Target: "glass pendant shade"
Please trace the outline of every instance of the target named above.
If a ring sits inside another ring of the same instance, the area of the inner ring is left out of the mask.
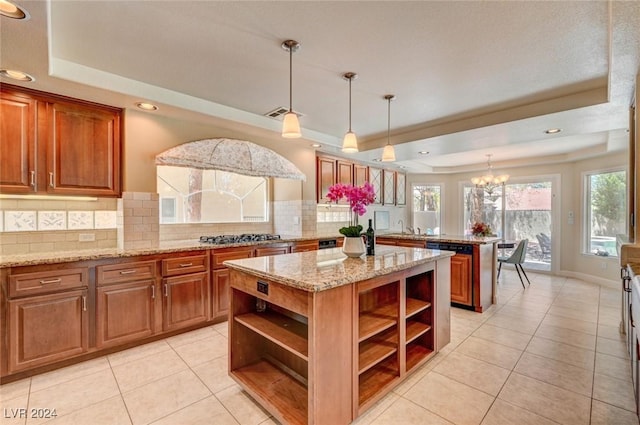
[[[391,162],[396,160],[394,147],[392,145],[388,144],[384,147],[381,160],[383,162]]]
[[[294,112],[290,111],[284,115],[283,124],[282,137],[287,138],[297,138],[301,137],[301,134],[299,122],[297,114]]]
[[[350,131],[345,134],[343,141],[342,147],[342,151],[346,153],[353,153],[358,152],[357,138],[356,137],[355,133],[351,131]]]

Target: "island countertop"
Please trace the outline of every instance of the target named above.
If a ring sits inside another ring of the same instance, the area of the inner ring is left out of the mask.
[[[423,241],[433,242],[454,243],[477,244],[487,244],[496,243],[502,240],[502,239],[496,236],[484,236],[462,235],[428,235],[422,234],[400,233],[394,233],[382,234],[382,233],[377,236],[383,238],[399,239]]]
[[[225,261],[224,265],[230,268],[245,272],[288,286],[311,292],[317,292],[357,282],[403,270],[422,264],[453,256],[453,252],[448,251],[380,245],[376,245],[374,256],[363,256],[359,258],[348,258],[340,248],[312,251],[265,257],[257,257],[238,260]]]

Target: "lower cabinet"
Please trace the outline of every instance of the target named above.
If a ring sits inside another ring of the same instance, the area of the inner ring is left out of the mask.
[[[451,301],[455,303],[472,306],[473,305],[471,285],[472,279],[472,255],[456,254],[451,259]]]
[[[163,295],[163,331],[170,331],[208,321],[208,313],[207,302],[209,298],[208,283],[208,278],[209,274],[205,272],[166,278],[162,279]]]
[[[53,294],[36,296],[8,301],[9,350],[8,361],[8,371],[11,373],[55,362],[87,352],[89,345],[89,330],[87,304],[88,290],[82,289]]]
[[[155,307],[156,289],[155,280],[145,280],[143,281],[98,287],[97,292],[97,323],[96,344],[98,348],[102,348],[121,344],[150,336],[155,333]]]
[[[229,312],[229,296],[230,274],[227,268],[215,270],[212,271],[213,290],[212,299],[212,318],[226,317]]]

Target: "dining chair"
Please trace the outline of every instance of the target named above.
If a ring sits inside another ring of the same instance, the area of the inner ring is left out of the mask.
[[[517,246],[511,255],[507,257],[499,257],[498,259],[499,265],[497,278],[500,274],[501,268],[503,263],[513,264],[519,276],[522,286],[526,289],[521,273],[521,270],[530,286],[530,282],[527,275],[522,266],[525,261],[527,244],[528,244],[528,239],[522,239]]]

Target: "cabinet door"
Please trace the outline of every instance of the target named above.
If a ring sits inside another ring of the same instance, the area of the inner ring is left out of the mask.
[[[215,319],[228,316],[229,310],[229,299],[230,277],[230,273],[228,269],[225,268],[212,271],[212,277],[213,295],[211,301],[211,312],[212,310],[211,318]]]
[[[290,248],[288,244],[280,244],[280,245],[260,247],[257,247],[255,251],[255,257],[265,256],[276,255],[286,254],[290,252]]]
[[[332,158],[317,157],[317,202],[327,202],[328,200],[326,197],[330,186],[336,183],[337,172],[336,169],[336,160]]]
[[[337,163],[337,173],[336,182],[344,184],[353,185],[353,163],[345,161],[337,160],[336,165]]]
[[[383,196],[382,187],[383,186],[382,181],[382,170],[377,168],[369,167],[369,181],[373,187],[375,195],[375,199],[374,204],[381,204]]]
[[[5,193],[28,193],[37,191],[36,178],[36,165],[35,161],[36,155],[36,99],[5,92],[0,92],[0,165],[0,192]]]
[[[208,273],[198,273],[188,275],[172,277],[163,279],[163,330],[168,331],[185,327],[204,322],[208,319],[207,299],[209,298],[208,293]]]
[[[420,248],[424,248],[426,247],[426,243],[425,241],[415,240],[404,240],[400,239],[398,240],[397,241],[397,246],[410,247]]]
[[[49,105],[49,129],[47,153],[47,177],[48,181],[47,192],[59,194],[103,196],[118,196],[121,190],[120,183],[120,155],[121,148],[120,125],[120,113],[115,110],[63,102],[56,102]]]
[[[472,295],[471,291],[472,279],[472,256],[457,254],[451,257],[451,302],[467,305],[472,305]]]
[[[55,294],[31,297],[9,301],[8,329],[9,337],[9,349],[8,368],[10,373],[59,361],[84,353],[88,350],[88,338],[89,334],[87,304],[87,290],[77,290]]]
[[[383,196],[382,203],[385,205],[391,205],[395,204],[396,199],[395,198],[395,172],[390,170],[383,170]]]
[[[404,174],[396,173],[396,205],[406,205],[406,177]]]
[[[312,241],[308,241],[298,242],[294,243],[291,247],[291,252],[293,253],[300,252],[313,251],[318,250],[319,246],[319,242],[318,240],[314,240]]]
[[[369,169],[367,166],[356,164],[355,163],[353,167],[354,173],[354,185],[358,186],[362,186],[366,181],[369,181]]]
[[[155,333],[155,280],[146,280],[144,281],[98,287],[97,292],[97,329],[96,342],[98,348],[113,346],[151,336]]]

